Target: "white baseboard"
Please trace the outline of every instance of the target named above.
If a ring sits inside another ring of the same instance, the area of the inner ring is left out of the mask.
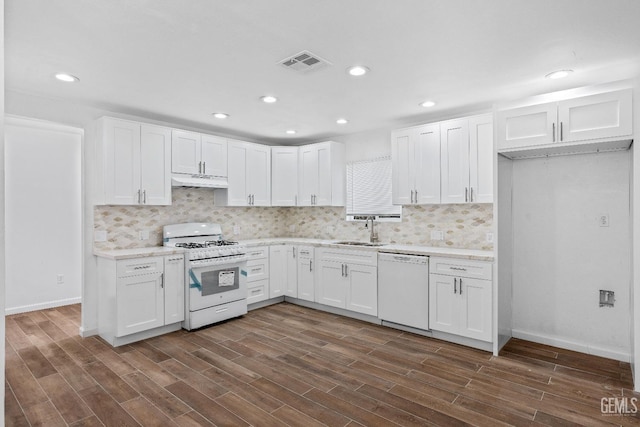
[[[619,350],[599,347],[585,343],[569,340],[559,337],[551,336],[532,332],[512,329],[512,337],[543,344],[549,345],[565,349],[607,358],[625,362],[630,362],[630,354]]]
[[[82,326],[80,327],[79,328],[79,334],[82,338],[86,338],[92,336],[98,335],[98,331],[99,332],[97,328],[93,329],[89,329],[85,330]]]
[[[5,315],[10,315],[33,311],[40,310],[81,303],[81,297],[52,301],[41,303],[22,306],[17,307],[5,308]]]

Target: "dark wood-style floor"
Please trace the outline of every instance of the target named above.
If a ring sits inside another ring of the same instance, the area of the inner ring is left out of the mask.
[[[285,303],[254,311],[238,319],[194,332],[181,331],[115,349],[96,337],[83,339],[77,336],[81,307],[71,306],[10,316],[6,320],[6,379],[5,422],[7,426],[28,425],[120,426],[131,425],[157,426],[180,425],[332,426],[517,425],[640,425],[638,418],[601,414],[602,397],[634,397],[629,364],[513,339],[498,358],[488,353]]]

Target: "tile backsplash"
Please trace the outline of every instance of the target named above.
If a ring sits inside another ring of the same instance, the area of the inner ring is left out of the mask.
[[[290,237],[355,240],[368,240],[369,232],[361,222],[346,222],[344,207],[219,207],[213,205],[213,190],[197,188],[174,188],[172,192],[173,202],[172,206],[94,206],[94,230],[107,231],[107,242],[95,242],[96,249],[108,250],[162,245],[162,227],[167,224],[187,222],[213,222],[221,224],[225,237],[234,240],[280,237]],[[493,244],[486,241],[486,233],[493,232],[493,204],[461,204],[457,205],[436,205],[404,206],[403,211],[403,221],[394,223],[375,223],[381,242],[489,250],[493,250]],[[443,231],[444,240],[431,241],[431,231]],[[149,240],[140,240],[140,231],[149,231]]]

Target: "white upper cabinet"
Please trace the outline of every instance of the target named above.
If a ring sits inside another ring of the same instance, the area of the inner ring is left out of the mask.
[[[560,126],[560,142],[569,142],[614,137],[627,136],[632,134],[632,99],[631,90],[627,90],[589,96],[563,101],[558,104],[558,119]]]
[[[441,190],[441,203],[464,203],[469,201],[469,137],[468,120],[464,119],[442,122],[441,127]]]
[[[345,151],[344,144],[329,141],[300,147],[298,167],[298,178],[299,182],[298,201],[298,206],[344,206],[345,202]]]
[[[135,122],[105,117],[99,120],[97,126],[97,155],[98,159],[97,184],[98,193],[96,199],[98,204],[126,205],[148,204],[146,205],[171,205],[171,179],[170,175],[171,159],[171,129],[158,126],[145,125]]]
[[[514,148],[551,143],[555,141],[555,126],[557,115],[557,105],[555,103],[537,105],[504,111],[498,113],[498,149],[507,148]]]
[[[432,204],[440,202],[440,129],[439,124],[422,126],[399,130],[392,133],[392,198],[393,204]]]
[[[554,102],[507,110],[498,112],[498,150],[518,149],[549,144],[558,144],[573,143],[583,141],[590,142],[605,139],[612,139],[632,136],[632,95],[631,90],[627,89]]]
[[[172,172],[177,173],[207,175],[227,177],[227,140],[220,137],[173,129],[172,134]]]
[[[494,174],[493,172],[494,162],[494,135],[493,116],[489,114],[469,118],[469,173],[470,201],[480,203],[493,203]]]
[[[202,174],[207,175],[221,177],[227,177],[227,140],[228,139],[216,136],[203,134],[201,137],[201,151],[200,149],[202,164]]]
[[[171,165],[171,155],[170,151],[171,141],[171,134],[169,128],[143,124],[141,127],[140,154],[141,174],[142,203],[150,205],[166,205],[171,204],[171,178],[169,172]]]
[[[493,122],[491,113],[484,115],[449,121],[441,123],[441,203],[493,203]]]
[[[201,134],[179,130],[172,130],[172,173],[200,174],[202,169],[201,152]]]
[[[216,193],[216,204],[232,206],[270,206],[271,202],[271,147],[263,145],[238,141],[230,141],[227,148],[228,158],[228,178],[229,186],[227,190]]]
[[[298,165],[299,147],[271,147],[272,176],[271,201],[271,206],[296,206],[298,197]]]

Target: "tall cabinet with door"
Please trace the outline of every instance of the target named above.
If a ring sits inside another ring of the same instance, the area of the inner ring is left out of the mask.
[[[205,175],[221,177],[227,177],[227,139],[221,137],[174,129],[172,132],[172,172],[175,173],[197,175]]]
[[[171,181],[169,172],[171,168],[171,130],[168,128],[108,117],[103,117],[97,121],[96,166],[96,204],[123,205],[171,205]]]
[[[394,204],[410,205],[418,204],[475,203],[491,203],[493,199],[493,125],[492,114],[482,115],[402,129],[392,132],[392,199]]]
[[[345,198],[345,149],[344,144],[331,141],[302,146],[299,150],[298,175],[299,185],[298,206],[344,206]]]
[[[269,146],[246,142],[229,140],[227,149],[228,179],[228,189],[216,192],[215,201],[216,205],[237,206],[271,206],[271,150]]]

